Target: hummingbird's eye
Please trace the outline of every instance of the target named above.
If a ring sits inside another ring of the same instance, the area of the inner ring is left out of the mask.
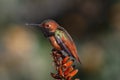
[[[48,24],[46,24],[46,28],[49,28],[51,26]]]

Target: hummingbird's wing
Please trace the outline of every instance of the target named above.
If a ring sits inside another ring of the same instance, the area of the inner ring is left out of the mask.
[[[64,27],[59,26],[58,29],[64,32],[65,32],[65,33],[69,39],[70,41],[74,43],[73,39],[72,38],[68,32],[67,33],[66,29],[62,28]]]
[[[72,57],[76,58],[81,64],[79,57],[77,53],[77,50],[75,44],[73,40],[69,34],[64,28],[59,26],[58,29],[60,32],[58,33],[59,35],[59,39],[60,39],[62,43],[59,43],[62,45],[67,52],[70,52],[68,54],[72,55]],[[65,45],[65,43],[66,43],[66,44]],[[63,45],[64,45],[65,46],[63,46]]]
[[[68,53],[68,55],[73,57],[68,49],[62,40],[60,36],[60,34],[56,34],[55,37],[55,38],[57,42],[63,50],[67,53]]]
[[[74,42],[71,36],[70,35],[63,27],[59,26],[58,29],[62,31],[65,36],[70,42],[71,43],[73,48],[74,48],[75,53],[77,53],[77,50]]]

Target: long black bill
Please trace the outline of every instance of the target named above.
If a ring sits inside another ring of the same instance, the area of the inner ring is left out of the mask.
[[[41,28],[40,29],[43,33],[46,38],[47,36],[48,38],[49,34],[46,30],[46,29],[41,26],[41,24],[31,24],[27,23],[24,25],[29,26],[33,26]]]
[[[24,25],[29,26],[34,26],[41,27],[41,24],[31,24],[27,23]]]

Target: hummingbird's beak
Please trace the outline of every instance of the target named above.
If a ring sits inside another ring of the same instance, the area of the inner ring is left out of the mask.
[[[29,24],[27,23],[24,25],[29,26],[34,26],[41,27],[41,24]]]

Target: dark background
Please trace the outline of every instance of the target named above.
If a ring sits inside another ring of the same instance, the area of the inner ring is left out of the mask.
[[[79,68],[79,72],[76,76],[76,77],[81,79],[82,80],[120,80],[120,44],[120,1],[118,0],[0,0],[0,80],[53,80],[50,75],[50,72],[55,72],[54,67],[52,62],[52,58],[50,54],[52,48],[50,44],[46,38],[41,33],[39,28],[25,26],[26,23],[40,23],[44,20],[48,19],[52,19],[56,21],[57,22],[68,31],[73,38],[76,44],[78,51],[80,59],[81,57],[82,66],[78,63],[76,63],[78,70]]]

